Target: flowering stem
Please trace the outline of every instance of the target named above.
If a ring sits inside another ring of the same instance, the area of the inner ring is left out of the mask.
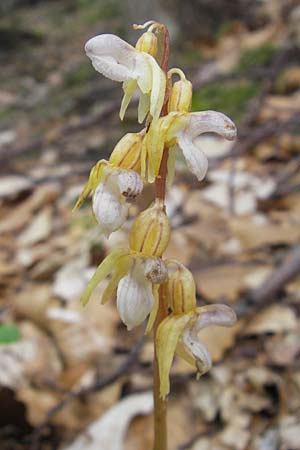
[[[167,402],[160,397],[160,383],[158,366],[156,342],[157,329],[160,324],[168,314],[168,306],[162,285],[159,291],[159,305],[157,315],[154,326],[154,351],[153,374],[154,415],[154,439],[153,450],[167,450]],[[164,201],[166,192],[167,165],[168,159],[168,148],[164,148],[164,150],[158,176],[155,181],[155,198]],[[164,27],[164,54],[162,59],[161,66],[165,73],[167,72],[168,61],[169,57],[170,47],[169,33],[166,27]],[[162,117],[167,114],[168,89],[167,89],[163,108],[161,114]]]

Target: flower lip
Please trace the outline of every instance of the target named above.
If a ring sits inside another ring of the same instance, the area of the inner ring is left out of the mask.
[[[116,57],[122,57],[123,51],[129,51],[134,52],[135,50],[132,46],[117,36],[112,34],[102,34],[93,37],[88,40],[85,45],[85,51],[88,56],[94,56],[98,57],[105,56],[110,56],[114,55]]]

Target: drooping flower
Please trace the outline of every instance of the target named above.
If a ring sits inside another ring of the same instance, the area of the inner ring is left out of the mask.
[[[117,306],[121,319],[125,324],[129,330],[143,322],[147,316],[151,313],[150,319],[151,327],[155,318],[158,302],[158,288],[160,283],[166,281],[167,275],[167,271],[163,262],[160,258],[147,256],[123,249],[117,249],[110,253],[102,262],[91,279],[82,295],[81,301],[84,306],[89,300],[92,293],[98,284],[102,281],[110,274],[112,275],[103,293],[101,302],[104,303],[110,299],[117,289]]]
[[[169,181],[172,181],[174,176],[175,154],[176,147],[179,147],[182,151],[189,168],[197,177],[200,182],[205,176],[207,171],[208,165],[207,157],[200,147],[197,142],[197,137],[204,133],[211,132],[216,133],[228,140],[233,140],[236,136],[237,130],[232,120],[222,113],[214,111],[191,112],[193,113],[172,112],[156,121],[153,121],[147,134],[144,139],[143,143],[141,161],[141,173],[142,177],[152,183],[158,175],[164,149],[166,146],[170,149],[169,154],[168,169]]]
[[[105,160],[100,160],[92,169],[87,183],[84,188],[74,208],[74,210],[80,207],[89,194],[92,193],[92,206],[94,214],[100,226],[101,232],[107,237],[122,226],[128,216],[129,205],[125,199],[132,199],[141,193],[143,186],[141,178],[136,171],[117,168]]]
[[[189,363],[196,367],[199,375],[206,373],[211,368],[211,359],[208,351],[205,345],[198,337],[198,333],[204,328],[211,325],[215,325],[228,327],[233,325],[236,321],[236,316],[234,312],[230,307],[220,304],[210,305],[196,308],[195,285],[191,272],[180,263],[174,260],[166,260],[166,267],[175,266],[175,271],[169,274],[168,281],[161,286],[168,301],[172,313],[161,322],[157,331],[157,353],[160,381],[160,394],[164,399],[170,390],[169,375],[175,352]]]
[[[110,34],[104,34],[93,37],[86,43],[85,48],[86,54],[91,60],[94,68],[100,73],[114,81],[123,82],[124,95],[121,106],[120,115],[121,120],[122,120],[134,92],[138,89],[140,97],[138,111],[138,122],[142,123],[149,111],[153,119],[158,119],[163,105],[166,85],[166,78],[164,73],[154,58],[149,54],[135,48],[117,36]]]

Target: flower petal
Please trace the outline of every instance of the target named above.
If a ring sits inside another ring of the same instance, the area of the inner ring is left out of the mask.
[[[184,131],[193,139],[198,136],[204,133],[209,132],[217,133],[218,134],[229,140],[232,140],[236,137],[237,131],[236,127],[232,120],[224,114],[220,112],[212,111],[201,111],[199,112],[193,112],[188,115],[188,120],[187,125]]]
[[[107,161],[103,160],[99,160],[95,166],[93,166],[90,172],[89,178],[80,195],[74,207],[73,208],[73,212],[80,207],[92,191],[94,191],[104,175],[102,170],[103,168],[107,163]]]
[[[123,83],[123,87],[124,95],[122,101],[119,115],[121,120],[123,120],[127,109],[137,87],[137,81],[133,79],[134,80],[130,79],[131,80],[128,80]]]
[[[208,327],[206,326],[215,325],[229,327],[235,324],[237,319],[234,311],[229,306],[222,304],[214,304],[196,308],[196,312],[198,316],[197,320],[193,326],[193,332],[195,336],[202,329]]]
[[[128,251],[123,249],[116,249],[109,254],[102,262],[98,267],[85,289],[81,297],[81,302],[84,306],[88,302],[93,291],[101,281],[105,279],[107,275],[113,271],[117,265],[119,259],[123,256],[128,254]]]
[[[153,288],[154,304],[154,305],[151,311],[147,325],[145,332],[146,335],[150,334],[151,331],[153,327],[154,323],[156,319],[157,314],[159,305],[159,290],[160,286],[158,285],[153,285],[152,290]]]
[[[193,314],[189,314],[179,315],[171,315],[162,321],[158,328],[156,337],[157,351],[157,357],[159,369],[160,383],[160,394],[163,399],[170,391],[169,375],[174,355],[178,341],[185,328],[191,319]]]
[[[208,166],[208,162],[205,155],[194,140],[200,135],[207,132],[213,132],[218,134],[229,140],[231,140],[235,138],[237,132],[234,123],[227,116],[222,113],[214,111],[202,111],[188,114],[185,127],[177,133],[177,143],[182,150],[188,166],[191,171],[196,175],[200,182],[205,177]]]
[[[141,264],[137,259],[129,273],[119,282],[117,293],[117,306],[121,319],[126,325],[129,330],[143,322],[154,306],[154,299],[152,291],[152,284],[145,278]]]
[[[182,132],[177,135],[177,138],[178,145],[182,151],[189,169],[197,177],[199,181],[203,180],[207,172],[208,166],[208,161],[205,155],[194,143],[188,134]]]
[[[127,198],[134,198],[142,192],[143,188],[143,183],[141,178],[139,174],[132,170],[120,170],[117,176],[117,180],[121,195]]]
[[[166,78],[164,73],[158,65],[155,59],[149,55],[147,55],[149,62],[151,66],[152,76],[152,84],[150,104],[150,113],[154,121],[159,118],[164,101],[165,96],[166,82]]]
[[[133,262],[132,258],[128,255],[123,255],[125,256],[121,256],[117,262],[116,269],[102,294],[101,303],[104,304],[109,300],[110,300],[114,293],[117,288],[119,282],[129,271]]]
[[[141,93],[140,91],[140,95],[138,107],[138,123],[140,123],[141,124],[145,119],[150,109],[150,99],[149,95]]]
[[[103,233],[107,237],[122,226],[127,217],[129,207],[124,198],[119,194],[118,196],[113,183],[115,183],[114,177],[110,177],[105,183],[100,183],[96,189],[93,198],[92,207],[93,205],[93,211]]]
[[[134,71],[136,67],[136,59],[138,52],[129,44],[121,39],[117,36],[110,34],[102,34],[92,38],[86,43],[85,47],[86,55],[90,58],[95,69],[106,77],[119,82],[137,78],[134,75]]]
[[[208,371],[211,368],[212,364],[211,358],[209,352],[207,348],[204,344],[199,338],[195,337],[190,328],[184,331],[182,338],[183,343],[190,352],[195,359],[196,366],[200,375],[202,375]],[[183,351],[180,356],[182,356],[189,363],[189,358],[187,354]]]

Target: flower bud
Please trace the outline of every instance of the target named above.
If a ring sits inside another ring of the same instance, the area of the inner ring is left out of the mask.
[[[195,283],[192,275],[190,271],[183,265],[175,260],[170,260],[166,262],[168,270],[171,265],[175,265],[176,269],[171,274],[169,270],[169,276],[167,284],[167,296],[170,307],[173,313],[178,314],[187,313],[192,310],[196,307],[196,302]]]
[[[168,112],[176,111],[177,112],[189,112],[191,108],[192,94],[192,85],[190,81],[186,80],[180,80],[175,82],[171,90],[168,103]]]
[[[176,74],[180,76],[180,80],[175,82],[172,87],[169,97],[168,106],[168,112],[190,112],[192,99],[192,83],[186,79],[185,74],[179,69],[175,68],[168,71],[168,78],[171,79],[172,75]]]
[[[136,43],[136,49],[139,51],[147,53],[154,57],[156,57],[157,54],[158,44],[156,35],[150,31],[146,31],[148,32],[143,33]]]
[[[159,200],[156,200],[154,204],[140,214],[134,221],[130,234],[129,241],[131,250],[142,253],[148,256],[161,256],[167,247],[170,237],[170,224],[167,216],[165,212],[163,203]]]
[[[140,133],[127,133],[117,144],[112,152],[109,160],[112,165],[124,169],[129,169],[140,173],[141,157],[141,152],[143,139],[145,132],[143,129]]]
[[[160,284],[166,282],[168,278],[168,272],[165,263],[159,258],[147,258],[144,263],[144,273],[146,277],[151,283],[156,284]]]

